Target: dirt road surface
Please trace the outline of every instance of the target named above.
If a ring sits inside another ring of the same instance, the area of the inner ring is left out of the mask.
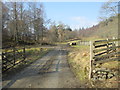
[[[51,51],[42,58],[36,61],[26,68],[20,72],[13,76],[7,77],[7,78],[3,80],[3,88],[80,88],[80,86],[79,81],[75,78],[74,74],[71,71],[67,62],[67,51],[64,46],[60,46]]]

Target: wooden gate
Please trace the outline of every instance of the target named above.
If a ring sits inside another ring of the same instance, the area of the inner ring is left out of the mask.
[[[25,54],[25,47],[17,49],[18,48],[12,47],[8,49],[7,47],[5,48],[3,48],[2,55],[2,70],[3,72],[7,71],[7,70],[12,68],[18,64],[24,61],[26,57]]]
[[[120,61],[120,47],[118,43],[120,40],[120,39],[106,39],[108,40],[104,40],[92,41],[90,43],[90,69],[89,78],[90,80],[93,76],[93,74],[92,73],[95,68],[96,64],[100,64],[110,61],[117,61],[115,60]]]

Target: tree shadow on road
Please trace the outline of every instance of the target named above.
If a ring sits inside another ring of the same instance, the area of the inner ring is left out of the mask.
[[[59,59],[57,64],[53,64],[53,61],[57,59],[51,59],[51,57],[49,61],[48,59],[47,61],[44,65],[40,65],[35,68],[27,67],[27,69],[24,69],[23,72],[17,73],[15,77],[11,78],[7,78],[2,81],[10,80],[10,82],[8,82],[5,86],[4,84],[3,88],[8,88],[12,86],[16,81],[27,77],[35,76],[39,76],[45,74],[55,73],[59,72],[58,69],[59,67],[57,66],[65,67],[63,68],[68,67],[63,63],[60,64],[60,60]],[[56,56],[60,54],[61,56],[65,55],[66,54],[66,50],[55,50],[54,52],[54,56]],[[50,69],[52,65],[55,65],[56,66],[54,72],[53,70],[51,71],[48,70]],[[47,54],[49,58],[50,57],[53,56],[51,54]],[[35,67],[34,65],[33,67]],[[61,54],[60,53],[61,51]]]

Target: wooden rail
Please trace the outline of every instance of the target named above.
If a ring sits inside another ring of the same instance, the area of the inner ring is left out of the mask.
[[[90,42],[88,41],[80,41],[79,40],[78,45],[90,45]]]
[[[108,39],[104,40],[92,41],[90,41],[90,69],[89,78],[90,80],[92,76],[92,72],[94,69],[96,64],[100,64],[111,61],[120,61],[120,45],[119,47],[118,43],[120,40],[120,39]]]
[[[25,47],[21,48],[20,47],[21,51],[20,52],[17,48],[13,47],[10,49],[12,51],[8,52],[6,50],[2,52],[2,71],[5,72],[10,69],[22,62],[25,61],[26,56],[25,55]],[[7,49],[9,48],[5,48],[3,49]]]
[[[6,47],[2,48],[2,55],[1,53],[2,59],[2,71],[3,73],[9,70],[10,69],[11,69],[20,64],[25,62],[26,59],[28,55],[28,53],[27,49],[31,49],[32,47],[27,48],[25,47],[21,47],[19,48],[15,47],[11,47],[7,48],[9,47],[5,48]],[[42,52],[42,48],[40,47],[36,47],[41,49],[38,51]]]

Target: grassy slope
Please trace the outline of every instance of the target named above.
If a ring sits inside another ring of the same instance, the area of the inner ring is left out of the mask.
[[[104,39],[109,38],[118,37],[118,18],[116,15],[115,17],[111,17],[105,21],[100,22],[97,26],[96,24],[96,28],[94,27],[93,27],[86,29],[86,31],[85,32],[81,32],[81,34],[85,34],[87,36],[83,37],[82,36],[82,40],[93,40]]]
[[[79,79],[82,85],[87,86],[88,82],[87,84],[88,80],[89,66],[89,46],[73,46],[70,51],[68,55],[69,58],[68,59],[70,65],[72,69],[72,70]]]
[[[99,23],[99,27],[97,31],[97,32],[94,33],[94,36],[99,36],[101,38],[112,38],[114,35],[114,37],[118,37],[118,17],[116,16],[117,17],[112,17],[107,20],[108,21],[101,22]]]

